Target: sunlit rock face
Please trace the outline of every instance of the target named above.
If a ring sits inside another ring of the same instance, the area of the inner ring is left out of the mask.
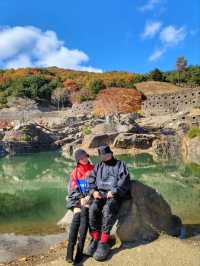
[[[183,142],[183,154],[184,158],[186,161],[195,163],[200,165],[200,138],[198,137],[194,137],[196,138],[188,139],[185,138]]]

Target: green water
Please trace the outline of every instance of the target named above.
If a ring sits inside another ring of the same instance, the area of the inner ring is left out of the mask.
[[[65,211],[66,184],[69,174],[75,163],[72,159],[66,159],[58,152],[43,153],[0,159],[0,233],[9,233],[28,234],[39,233],[41,234],[54,233],[58,231],[56,224],[59,219],[64,215]],[[157,163],[152,159],[151,155],[145,154],[134,156],[117,156],[127,162],[132,177],[139,180],[144,183],[153,187],[163,195],[170,205],[174,214],[179,215],[185,224],[200,224],[200,166],[193,164],[187,165],[183,163],[167,162],[169,163]],[[92,159],[97,162],[97,157]]]

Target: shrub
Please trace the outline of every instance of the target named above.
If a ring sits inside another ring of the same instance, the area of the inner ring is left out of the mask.
[[[103,81],[99,79],[93,79],[95,80],[91,80],[88,85],[88,89],[91,91],[92,95],[96,96],[100,91],[106,88],[106,87]]]
[[[85,128],[82,128],[82,131],[84,135],[88,135],[91,134],[92,131],[91,128],[87,127],[83,127]]]
[[[150,75],[150,79],[154,80],[155,81],[163,81],[164,80],[163,75],[163,74],[157,67],[155,70],[151,71],[149,75]]]
[[[20,138],[20,141],[27,141],[27,142],[32,140],[32,137],[30,135],[26,134],[22,134]]]
[[[3,108],[7,106],[7,98],[5,93],[4,92],[0,92],[0,108]]]
[[[192,128],[188,131],[187,136],[191,139],[192,139],[196,137],[199,137],[200,139],[200,128]]]
[[[142,95],[140,92],[135,89],[115,88],[109,88],[111,89],[102,90],[98,95],[94,105],[94,113],[99,116],[106,115],[117,112],[124,113],[132,112],[136,112],[140,110],[141,109]]]

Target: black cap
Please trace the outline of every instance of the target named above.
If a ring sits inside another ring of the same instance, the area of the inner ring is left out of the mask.
[[[86,156],[89,157],[89,155],[85,150],[81,149],[77,149],[74,154],[75,159],[78,163],[79,161],[80,160]]]
[[[113,153],[109,146],[107,145],[103,145],[99,147],[98,150],[98,154],[100,155],[113,154]]]

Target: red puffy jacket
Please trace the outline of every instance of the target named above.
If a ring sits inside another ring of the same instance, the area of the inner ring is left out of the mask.
[[[68,188],[68,197],[67,206],[70,210],[71,209],[75,207],[80,207],[80,200],[83,195],[87,194],[87,177],[88,173],[92,171],[94,167],[92,164],[88,163],[87,165],[83,165],[79,163],[74,169],[71,174],[69,183]]]
[[[78,188],[80,183],[85,180],[87,175],[94,169],[94,165],[93,165],[90,163],[89,163],[85,165],[78,163],[76,167],[73,170],[70,176],[70,181],[69,192],[74,189]]]

